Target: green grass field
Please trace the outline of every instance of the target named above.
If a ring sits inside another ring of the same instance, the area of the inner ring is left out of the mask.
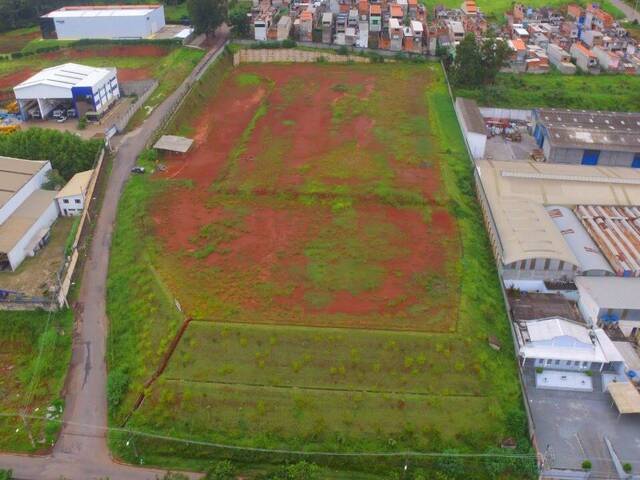
[[[53,420],[59,420],[62,415],[63,403],[59,396],[63,386],[71,353],[73,326],[72,313],[68,310],[49,315],[47,312],[18,312],[2,311],[0,325],[0,413],[0,451],[33,452],[44,451],[52,446],[60,427],[60,422],[35,419],[23,419],[19,414],[39,416],[51,415]]]
[[[471,168],[439,65],[408,64],[341,66],[245,66],[233,72],[224,59],[207,74],[178,117],[191,120],[190,133],[201,139],[203,125],[215,125],[208,138],[231,138],[233,124],[238,127],[227,153],[220,153],[224,166],[211,185],[187,172],[203,161],[214,169],[216,149],[195,150],[182,175],[169,180],[140,176],[130,179],[121,201],[113,243],[108,288],[110,421],[120,426],[182,321],[173,300],[177,297],[188,314],[198,312],[200,320],[192,321],[165,371],[128,422],[129,428],[187,439],[266,448],[338,451],[396,451],[400,450],[492,452],[507,435],[518,439],[520,453],[529,449],[509,331],[494,265],[474,195]],[[427,302],[434,310],[400,329],[392,316],[331,312],[326,307],[347,293],[355,305],[396,273],[376,270],[406,250],[394,251],[399,224],[385,223],[398,214],[416,228],[413,241],[421,245],[419,230],[433,231],[439,208],[455,220],[457,253],[452,259],[455,273],[445,285],[430,277],[417,297],[376,307],[406,317],[412,306]],[[135,436],[136,451],[115,433],[110,440],[116,454],[128,460],[200,468],[219,457],[232,457],[246,474],[292,458],[277,454],[265,455]],[[264,266],[273,277],[270,284],[242,276],[242,242],[253,237],[252,218],[270,218],[286,238],[297,238],[286,216],[301,226],[303,244],[290,242]],[[175,234],[186,238],[185,251],[175,255],[156,229],[163,207],[177,200],[173,195],[191,195],[200,203],[185,220],[223,212],[216,222],[204,221],[191,239],[186,224]],[[311,457],[307,459],[332,468],[336,478],[355,478],[356,471],[385,479],[400,464],[398,459]],[[329,153],[307,157],[306,167],[298,161],[296,143],[286,145],[287,131],[312,116],[327,139],[304,144],[312,150],[332,141]],[[421,184],[404,183],[403,170],[416,162],[438,181],[421,195],[423,205],[405,204],[421,191]],[[286,287],[286,278],[297,278],[309,291],[286,310],[278,298],[292,294]],[[361,148],[368,131],[374,135],[379,158],[371,164],[352,155]],[[247,306],[218,309],[239,291],[256,295],[253,319]],[[495,478],[487,462],[457,460],[473,478]],[[503,478],[525,478],[532,467],[508,462],[497,468]],[[216,121],[238,98],[254,108],[239,113],[223,127]],[[419,459],[411,466],[447,472],[446,461]],[[266,141],[279,152],[256,157],[251,153]],[[489,334],[500,338],[505,348],[497,353],[486,344]],[[345,134],[355,127],[361,136],[353,145]],[[438,294],[455,300],[455,305],[438,306]],[[383,177],[385,190],[368,188]],[[199,289],[208,293],[211,301],[197,300]],[[291,182],[297,167],[306,180]],[[429,323],[438,310],[445,313],[440,322]],[[356,223],[351,223],[359,211],[370,212]],[[226,268],[226,260],[237,266],[236,275]],[[386,212],[386,220],[376,220],[377,212]],[[365,105],[355,109],[354,95]],[[178,119],[173,130],[185,127]],[[361,237],[371,227],[372,237]],[[186,267],[185,273],[169,271]]]
[[[628,75],[564,75],[556,72],[544,75],[524,74],[499,74],[495,85],[472,89],[455,88],[455,95],[476,99],[480,105],[513,108],[524,108],[547,107],[596,110],[623,111],[640,111],[640,77]]]

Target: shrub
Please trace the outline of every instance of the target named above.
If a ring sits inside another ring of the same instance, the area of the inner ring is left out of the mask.
[[[130,379],[128,374],[121,367],[109,373],[107,384],[107,398],[110,411],[114,411],[120,404],[124,396],[128,390]]]
[[[12,480],[13,478],[13,474],[11,469],[0,469],[0,480]]]
[[[82,116],[78,121],[78,125],[77,126],[79,130],[83,130],[86,129],[87,125],[87,121],[86,116]]]
[[[233,464],[227,460],[222,461],[218,461],[215,465],[208,469],[204,478],[206,480],[233,480],[235,477]]]
[[[337,54],[342,55],[348,55],[348,51],[347,47],[343,45],[344,46],[340,46],[337,51]]]
[[[627,462],[623,464],[623,469],[625,473],[631,473],[631,472],[633,468],[631,464]]]
[[[294,48],[298,45],[297,44],[294,40],[290,39],[286,39],[282,41],[282,48]]]
[[[543,367],[542,367],[539,366],[535,368],[535,372],[538,374],[544,373],[542,372],[544,371]]]
[[[589,460],[584,460],[581,465],[582,469],[586,470],[590,470],[592,467],[592,462]]]
[[[586,370],[584,373],[585,373],[585,375],[590,377],[594,374],[593,373],[591,370]]]

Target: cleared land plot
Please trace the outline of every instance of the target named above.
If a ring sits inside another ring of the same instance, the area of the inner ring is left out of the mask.
[[[122,422],[179,324],[175,298],[187,315],[194,317],[162,376],[126,425],[185,438],[267,447],[340,450],[457,449],[478,452],[494,448],[506,435],[518,438],[521,450],[528,448],[510,339],[492,259],[473,193],[471,170],[439,65],[245,65],[233,71],[226,60],[210,71],[176,118],[173,131],[195,137],[196,145],[188,155],[161,158],[168,168],[160,174],[132,178],[121,201],[111,260],[108,311],[113,331],[109,347],[110,382],[114,385],[110,414],[115,423]],[[146,455],[182,460],[212,457],[210,450],[140,438]],[[137,460],[132,448],[114,439],[114,448],[124,458]],[[486,343],[489,335],[500,337],[505,348],[497,353]],[[373,463],[356,468],[380,472]]]
[[[31,41],[40,37],[40,29],[37,27],[29,27],[5,32],[0,35],[0,54],[10,53],[19,51]]]
[[[477,5],[485,14],[497,20],[504,19],[504,13],[512,8],[513,4],[510,0],[478,0]],[[588,2],[580,0],[576,1],[562,0],[531,0],[525,4],[533,8],[549,7],[554,8],[562,8],[571,3],[575,3],[585,6]],[[461,3],[456,0],[421,0],[421,3],[425,4],[427,8],[432,9],[438,5],[444,5],[449,8],[459,8]],[[599,2],[603,9],[611,14],[616,18],[623,18],[624,14],[609,1],[605,0],[603,2]]]
[[[57,283],[56,275],[64,261],[64,253],[75,218],[71,217],[60,217],[51,228],[50,242],[33,257],[26,259],[15,272],[0,272],[0,288],[18,292],[33,296],[46,296],[51,288]]]
[[[151,207],[161,248],[172,255],[158,255],[158,269],[187,311],[196,317],[241,322],[435,331],[454,330],[457,321],[459,240],[455,221],[448,210],[435,201],[447,198],[441,186],[434,145],[425,134],[428,128],[424,102],[416,102],[412,82],[428,85],[429,69],[386,69],[376,76],[364,69],[324,68],[322,77],[317,77],[317,66],[283,67],[241,68],[222,85],[226,97],[217,99],[214,110],[202,116],[193,129],[197,147],[181,161],[169,163],[168,177],[195,181],[196,187],[178,185],[168,191]],[[392,88],[394,82],[407,82],[407,89]],[[191,215],[183,215],[188,205]]]

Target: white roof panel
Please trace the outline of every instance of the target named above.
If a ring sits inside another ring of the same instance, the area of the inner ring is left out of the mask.
[[[87,18],[98,17],[121,17],[144,16],[149,14],[159,7],[159,5],[115,5],[113,6],[88,6],[64,7],[53,11],[43,16],[43,18],[66,18],[83,17]]]
[[[14,87],[15,92],[33,87],[46,85],[52,87],[70,90],[73,87],[82,87],[80,86],[92,87],[115,73],[115,68],[106,68],[92,67],[71,63],[67,63],[60,65],[44,69]]]
[[[587,292],[601,309],[617,309],[640,310],[640,278],[636,277],[586,277],[580,276],[574,279],[580,293]]]
[[[574,338],[582,343],[588,344],[592,344],[587,327],[578,325],[565,319],[557,318],[549,318],[551,319],[537,320],[525,322],[532,342],[551,340],[558,337],[569,336]]]

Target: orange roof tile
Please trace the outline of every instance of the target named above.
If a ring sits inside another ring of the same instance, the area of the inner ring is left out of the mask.
[[[403,15],[402,8],[398,5],[393,3],[390,7],[390,13],[391,17],[403,17]]]
[[[417,0],[408,0],[408,5],[411,6],[417,6]]]
[[[310,11],[306,10],[300,14],[300,17],[301,21],[312,21],[313,17],[312,13]]]
[[[517,51],[521,51],[526,50],[526,46],[523,40],[519,39],[515,39],[511,41],[513,45],[516,50]]]
[[[368,13],[369,9],[369,5],[368,0],[360,0],[358,4],[358,8],[360,16],[361,15],[365,15]]]
[[[589,57],[596,57],[596,55],[589,49],[583,45],[579,43],[576,43],[576,48]]]
[[[370,8],[370,14],[375,15],[381,15],[381,9],[380,5],[371,5]]]

